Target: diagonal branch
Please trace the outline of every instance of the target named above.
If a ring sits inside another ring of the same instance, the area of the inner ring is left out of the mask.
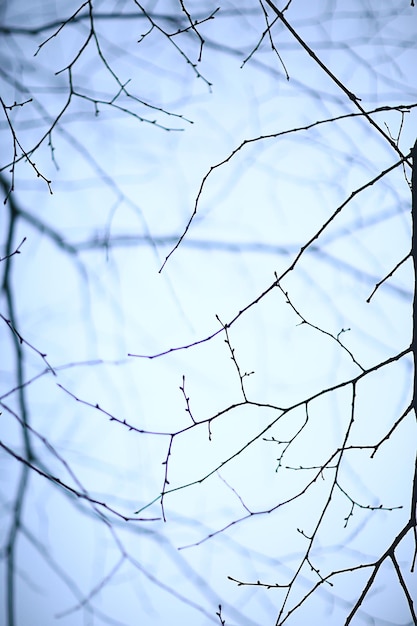
[[[266,0],[266,2],[281,21],[302,47],[309,55],[331,79],[345,94],[354,104],[359,111],[365,116],[367,120],[384,138],[397,153],[402,159],[404,156],[395,141],[381,128],[365,110],[360,103],[360,99],[347,88],[337,77],[320,59],[285,18],[283,12],[279,10],[271,0]]]

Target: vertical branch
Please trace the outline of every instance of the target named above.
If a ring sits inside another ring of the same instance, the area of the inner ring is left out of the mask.
[[[16,626],[16,591],[15,587],[17,543],[21,526],[21,521],[29,477],[29,467],[22,463],[20,476],[14,500],[14,512],[5,546],[6,560],[6,586],[5,584],[7,622],[8,626]],[[12,329],[17,327],[15,300],[12,279],[12,270],[14,243],[19,214],[14,197],[10,196],[8,204],[9,208],[9,225],[6,238],[5,255],[5,264],[1,288],[4,292],[7,304],[7,316],[10,321]],[[22,437],[26,460],[31,462],[34,458],[28,427],[28,410],[24,385],[24,355],[22,344],[17,333],[12,331],[11,336],[14,350],[15,374],[18,391],[18,400],[22,421]],[[0,184],[5,192],[7,188],[7,181],[0,176]]]
[[[414,410],[415,415],[417,418],[417,285],[417,191],[417,139],[410,153],[413,161],[411,182],[412,194],[412,242],[411,253],[413,262],[414,274],[413,320],[412,343],[413,360],[414,364],[413,393],[412,405]],[[417,499],[417,457],[413,483],[410,518],[410,522],[414,532],[415,547],[412,568],[414,571],[417,554],[417,532],[416,527],[417,523],[416,519]]]
[[[411,151],[411,155],[413,160],[411,184],[412,192],[412,243],[411,254],[413,262],[414,274],[414,287],[413,310],[413,321],[412,348],[414,364],[413,409],[417,415],[416,406],[417,408],[417,291],[416,287],[417,271],[417,139]]]

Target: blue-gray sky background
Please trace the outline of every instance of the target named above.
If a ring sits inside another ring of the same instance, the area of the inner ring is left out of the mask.
[[[318,470],[322,466],[342,443],[352,408],[351,384],[308,403],[308,423],[277,465],[285,444],[306,421],[306,399],[406,350],[411,339],[412,267],[410,258],[366,302],[375,287],[410,251],[410,167],[397,167],[346,205],[281,282],[230,326],[228,337],[243,378],[246,401],[224,332],[203,343],[150,360],[127,355],[154,355],[210,337],[265,291],[290,266],[301,249],[350,195],[400,159],[391,146],[357,111],[351,102],[278,22],[271,32],[285,69],[266,38],[242,67],[267,26],[259,2],[223,3],[213,18],[198,27],[206,42],[198,64],[199,40],[189,32],[169,40],[155,29],[138,42],[150,26],[135,2],[95,2],[95,31],[105,63],[92,39],[72,68],[73,94],[67,109],[31,158],[42,176],[23,158],[15,166],[14,192],[3,209],[1,258],[5,254],[12,200],[19,208],[13,247],[27,238],[10,264],[17,329],[27,343],[44,353],[57,375],[51,373],[37,351],[22,343],[24,391],[38,468],[129,517],[162,518],[160,498],[170,435],[193,425],[182,390],[184,380],[193,420],[205,422],[173,437],[164,505],[166,521],[127,522],[98,507],[111,523],[103,523],[92,506],[31,471],[25,495],[16,559],[16,625],[143,624],[219,624],[218,605],[227,626],[275,625],[285,590],[235,584],[228,576],[247,582],[287,584],[302,560],[309,537],[322,512],[334,477],[330,468],[294,502],[275,508],[304,489]],[[379,107],[398,107],[373,114],[373,119],[396,140],[405,156],[416,139],[416,10],[407,2],[310,3],[294,0],[285,14],[290,23],[368,112]],[[337,488],[309,556],[321,575],[378,559],[408,519],[415,452],[415,415],[410,412],[371,460],[369,449],[345,452],[339,480],[348,497]],[[55,74],[70,64],[89,35],[88,18],[68,25],[36,51],[80,5],[19,0],[2,4],[2,46],[1,97],[6,105],[33,100],[8,112],[23,148],[29,152],[47,132],[68,101],[68,70]],[[359,381],[350,446],[372,446],[383,438],[410,403],[412,364],[409,354]],[[324,584],[285,623],[343,624],[371,572],[367,569],[334,577],[334,587]],[[15,350],[9,326],[1,319],[1,440],[18,455],[24,455]],[[353,623],[412,624],[404,594],[387,563]],[[3,450],[1,457],[1,534],[7,544],[23,465]],[[5,116],[1,119],[1,175],[9,184],[14,141]],[[153,2],[143,5],[170,32],[177,30],[163,15],[185,16],[178,1]],[[318,575],[304,564],[284,615],[318,582]],[[181,244],[159,271],[191,217],[202,181],[212,167],[226,160],[206,178],[195,216]],[[413,545],[408,536],[397,554],[408,581]],[[212,13],[217,3],[186,2],[189,13],[199,19]],[[121,90],[117,80],[149,107],[121,95],[120,109],[90,100],[110,101]],[[356,506],[346,528],[350,499],[364,506],[395,508],[374,512]],[[6,586],[6,553],[2,551],[2,588]],[[254,439],[253,443],[217,471],[212,471]],[[3,291],[1,313],[8,319],[9,304]],[[133,14],[127,19],[104,19],[103,14]],[[58,25],[38,32],[23,32],[56,21]],[[301,405],[280,418],[282,408]],[[7,624],[3,598],[0,623]],[[197,65],[198,76],[184,55]]]

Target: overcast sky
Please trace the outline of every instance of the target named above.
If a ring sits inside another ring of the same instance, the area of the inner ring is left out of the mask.
[[[10,187],[14,146],[9,121],[16,131],[18,160],[13,171],[14,190],[3,209],[1,258],[8,252],[11,207],[20,211],[12,234],[13,250],[25,239],[19,254],[0,264],[7,277],[0,312],[14,323],[24,341],[18,349],[5,319],[0,327],[3,357],[1,366],[2,442],[19,457],[27,458],[20,420],[29,419],[34,469],[19,501],[24,465],[3,448],[0,459],[3,547],[10,539],[16,501],[23,504],[16,551],[16,626],[100,624],[174,624],[275,625],[287,589],[237,585],[235,581],[286,585],[302,565],[281,620],[324,575],[378,559],[408,519],[415,452],[415,415],[409,413],[371,459],[372,448],[389,432],[410,403],[411,355],[398,358],[411,339],[412,267],[409,258],[374,292],[374,288],[410,253],[410,166],[393,167],[402,157],[349,99],[279,22],[272,29],[275,53],[265,32],[265,17],[258,2],[226,3],[197,29],[206,40],[199,62],[199,40],[192,32],[169,38],[140,13],[139,3],[95,2],[95,37],[89,38],[88,4],[57,33],[60,24],[80,7],[76,4],[29,3],[23,0],[2,4],[2,24],[11,28],[2,34],[1,97],[6,107],[18,102],[1,117],[1,175]],[[367,111],[389,106],[371,117],[406,156],[415,141],[415,10],[405,1],[381,8],[379,2],[319,3],[294,0],[285,15],[295,29]],[[336,575],[288,617],[287,624],[343,624],[372,570]],[[387,564],[355,619],[357,624],[412,624],[404,594]],[[180,2],[146,2],[157,24],[171,34],[181,27],[165,16],[185,17]],[[187,2],[187,11],[199,22],[217,9],[216,3]],[[411,548],[407,537],[397,555],[408,581]],[[398,359],[349,384],[351,380],[393,356]],[[7,558],[2,552],[2,586],[7,587]],[[47,476],[57,478],[82,496],[53,484]],[[343,454],[336,475],[337,449],[353,446]],[[307,560],[308,540],[319,526]],[[6,623],[6,602],[2,601],[1,623]],[[393,171],[367,186],[389,167]],[[154,520],[125,522],[122,517]]]

